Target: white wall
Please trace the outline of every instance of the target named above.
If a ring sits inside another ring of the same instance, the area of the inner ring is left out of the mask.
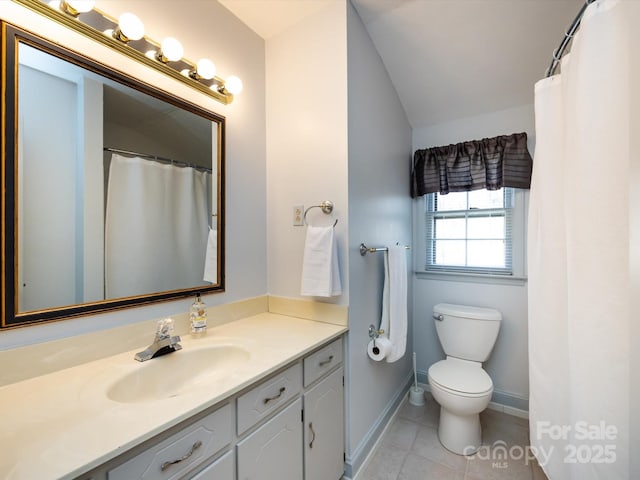
[[[169,35],[177,37],[183,44],[187,58],[209,57],[216,63],[220,77],[236,74],[243,80],[244,90],[231,105],[225,106],[194,92],[200,99],[198,103],[227,118],[226,145],[226,292],[205,296],[204,300],[211,305],[267,294],[266,262],[266,223],[265,74],[264,41],[217,2],[201,2],[189,0],[181,2],[163,2],[159,9],[158,3],[145,0],[103,0],[96,3],[96,7],[116,17],[125,11],[135,12],[143,20],[148,35],[157,40]],[[0,332],[0,349],[5,349],[170,315],[187,311],[193,299],[186,299],[42,325]],[[0,18],[24,25],[32,30],[41,31],[44,22],[57,32],[61,27],[12,2],[0,2]],[[88,40],[67,31],[53,36],[64,43],[69,38],[76,44],[87,44]],[[117,64],[121,55],[98,45],[95,49]],[[183,87],[176,82],[175,91],[179,92]],[[186,8],[191,4],[197,9]]]
[[[504,317],[498,339],[490,359],[484,364],[494,383],[494,401],[522,409],[528,409],[528,365],[527,344],[528,340],[527,307],[527,281],[508,284],[493,284],[421,278],[417,275],[414,280],[414,348],[417,353],[418,370],[422,381],[426,382],[426,372],[429,366],[444,357],[431,316],[434,305],[441,302],[465,304],[495,308],[501,311]],[[533,156],[534,132],[534,116],[532,104],[520,107],[462,119],[413,131],[413,150],[525,131],[528,135],[530,152]],[[415,236],[423,233],[416,231]]]
[[[306,228],[293,225],[293,205],[303,204],[307,208],[328,199],[335,204],[331,217],[325,216],[318,207],[309,211],[308,220],[312,225],[328,225],[338,219],[335,231],[339,247],[340,271],[344,295],[328,298],[313,297],[314,300],[348,305],[347,246],[348,204],[347,189],[347,96],[346,7],[344,2],[332,2],[326,7],[283,32],[266,41],[267,141],[267,190],[268,286],[270,294],[287,297],[299,297],[302,262]]]
[[[367,254],[364,258],[358,252],[359,244],[363,242],[370,246],[384,246],[398,242],[410,246],[412,237],[411,200],[409,194],[409,178],[411,129],[398,97],[381,60],[358,15],[349,2],[348,14],[349,150],[349,267],[350,284],[348,356],[347,369],[347,476],[357,471],[406,387],[411,370],[411,324],[405,357],[396,363],[374,362],[366,355],[369,324],[379,325],[384,271],[382,253]],[[407,256],[409,271],[411,267],[411,251]],[[409,319],[411,319],[411,299],[409,299]]]

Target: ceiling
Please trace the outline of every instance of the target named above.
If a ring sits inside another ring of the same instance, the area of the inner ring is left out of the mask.
[[[390,76],[412,127],[420,128],[468,117],[533,103],[534,83],[543,76],[560,41],[585,0],[350,0],[360,16]],[[333,0],[218,0],[263,38],[267,39],[320,10]]]

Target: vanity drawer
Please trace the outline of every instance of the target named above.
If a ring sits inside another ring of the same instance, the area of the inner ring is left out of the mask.
[[[302,386],[302,370],[300,364],[298,363],[281,373],[262,383],[237,399],[237,433],[240,435],[264,418],[285,404],[287,401],[300,393]]]
[[[306,387],[338,365],[342,363],[343,359],[343,349],[342,338],[339,338],[325,347],[310,355],[304,359],[304,387]]]
[[[231,433],[232,415],[231,406],[227,405],[191,425],[108,472],[108,480],[154,479],[166,480],[178,478],[188,470],[231,443]]]

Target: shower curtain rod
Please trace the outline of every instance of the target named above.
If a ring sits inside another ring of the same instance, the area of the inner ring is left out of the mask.
[[[558,48],[553,53],[553,57],[550,65],[546,72],[545,78],[553,75],[561,59],[564,52],[580,24],[583,16],[588,6],[596,0],[585,0],[585,2],[566,33]]]
[[[188,167],[192,168],[196,170],[203,171],[208,173],[212,173],[212,169],[180,161],[175,160],[168,158],[160,156],[130,151],[108,147],[104,147],[103,150],[115,153],[121,153],[121,154],[137,156],[142,158],[173,165],[181,167]]]

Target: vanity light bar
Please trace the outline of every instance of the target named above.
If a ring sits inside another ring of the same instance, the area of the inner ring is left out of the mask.
[[[11,0],[49,18],[85,36],[111,48],[139,62],[165,74],[211,97],[224,104],[229,104],[234,100],[234,95],[240,92],[242,88],[242,83],[238,77],[230,76],[227,81],[215,75],[210,78],[198,74],[198,64],[187,59],[169,60],[162,52],[161,44],[144,35],[139,40],[129,39],[125,40],[111,33],[119,29],[118,20],[95,8],[87,12],[79,12],[77,16],[66,13],[43,0]]]

